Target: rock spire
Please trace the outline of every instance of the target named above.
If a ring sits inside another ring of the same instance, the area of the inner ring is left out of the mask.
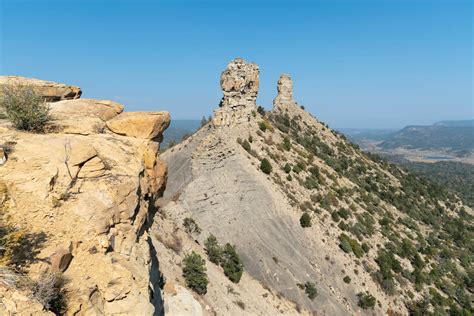
[[[254,63],[249,63],[240,58],[236,58],[229,63],[221,75],[220,84],[224,94],[218,109],[214,110],[213,126],[229,126],[248,121],[250,119],[252,111],[256,110],[256,101],[259,85],[259,67]]]
[[[273,101],[273,105],[276,107],[283,105],[296,105],[296,103],[293,98],[293,85],[292,80],[290,76],[285,74],[282,74],[279,79],[277,84],[277,88],[278,94]]]

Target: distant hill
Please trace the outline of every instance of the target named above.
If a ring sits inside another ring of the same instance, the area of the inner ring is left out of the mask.
[[[395,129],[381,129],[359,128],[339,128],[341,129],[336,129],[347,136],[349,140],[356,142],[359,140],[365,139],[377,141],[383,141],[389,138],[399,130]]]
[[[163,137],[163,141],[161,145],[162,149],[165,149],[169,147],[170,142],[175,142],[175,143],[179,142],[187,135],[193,134],[200,126],[200,120],[172,120],[169,128],[164,132]]]
[[[386,150],[398,148],[402,148],[424,150],[444,150],[460,157],[468,155],[474,151],[474,125],[466,125],[465,121],[443,121],[430,126],[408,126],[390,136],[379,145],[382,150]]]
[[[474,127],[474,120],[457,120],[455,121],[441,121],[434,124],[432,125],[437,126],[441,126],[460,127]]]
[[[434,180],[452,190],[456,191],[466,204],[471,207],[474,207],[474,167],[473,165],[456,162],[446,161],[442,161],[434,163],[410,162],[405,160],[401,164],[412,172],[428,179]]]

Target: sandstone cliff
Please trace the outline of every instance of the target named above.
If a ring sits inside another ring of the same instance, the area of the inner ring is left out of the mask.
[[[149,237],[149,229],[157,209],[157,201],[166,186],[167,166],[157,157],[162,131],[168,127],[170,120],[168,112],[123,112],[124,106],[112,101],[78,99],[81,90],[75,87],[16,77],[14,81],[1,77],[0,83],[14,84],[21,82],[31,86],[49,101],[63,101],[50,103],[51,113],[54,119],[42,135],[14,130],[6,120],[0,120],[0,145],[5,160],[0,166],[0,193],[2,224],[13,227],[21,237],[10,266],[20,271],[15,277],[34,281],[51,273],[61,273],[64,280],[63,292],[66,302],[59,311],[68,315],[152,315],[161,311],[160,277],[154,248]],[[20,315],[39,314],[43,308],[32,297],[31,290],[15,284],[0,284],[0,315]]]

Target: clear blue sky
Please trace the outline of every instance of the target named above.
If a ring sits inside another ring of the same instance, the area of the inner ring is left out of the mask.
[[[210,114],[220,101],[219,75],[233,57],[241,57],[259,64],[261,73],[258,103],[270,109],[276,92],[276,82],[280,73],[288,73],[293,77],[295,99],[323,121],[334,127],[400,127],[410,124],[429,124],[439,120],[473,118],[472,51],[473,47],[472,2],[459,0],[299,1],[110,1],[104,0],[84,1],[0,0],[1,39],[0,74],[20,75],[79,85],[83,90],[83,97],[118,100],[129,110],[169,110],[175,119],[196,118]]]

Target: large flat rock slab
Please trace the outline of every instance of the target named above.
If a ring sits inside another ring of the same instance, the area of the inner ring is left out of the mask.
[[[154,139],[161,136],[163,132],[170,124],[170,113],[162,111],[160,112],[128,112],[122,113],[111,120],[107,121],[107,127],[113,132],[117,134],[136,138],[147,139]]]
[[[73,99],[77,99],[81,97],[82,91],[80,87],[76,86],[59,83],[32,78],[28,78],[19,76],[0,76],[0,96],[1,94],[1,88],[7,86],[27,86],[33,88],[36,93],[43,97],[46,101],[53,102],[64,100]]]

